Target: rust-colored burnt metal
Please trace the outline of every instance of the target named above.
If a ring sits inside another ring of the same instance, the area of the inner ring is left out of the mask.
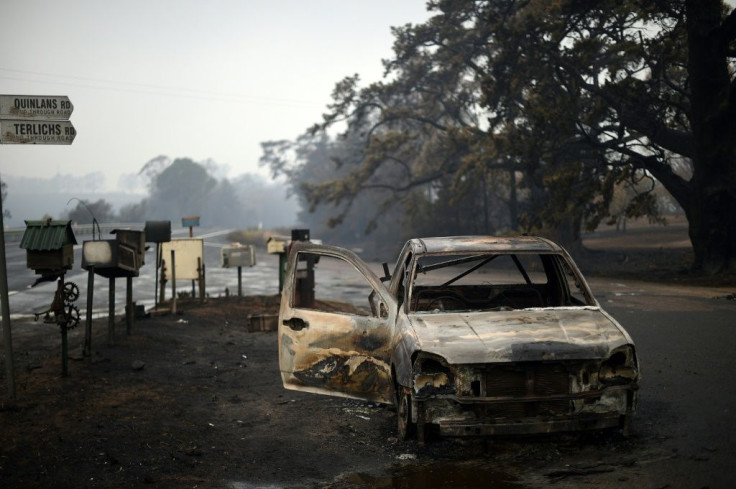
[[[342,248],[295,242],[289,257],[279,316],[279,353],[282,378],[285,388],[396,404],[398,431],[403,436],[416,432],[421,437],[430,425],[443,436],[522,434],[619,427],[625,432],[637,405],[639,367],[634,345],[626,330],[601,308],[569,255],[555,243],[537,237],[468,237],[413,239],[406,244],[385,284],[353,253]],[[301,261],[309,260],[318,265],[322,256],[342,261],[359,272],[369,291],[370,311],[339,308],[329,304],[303,302],[298,287]]]

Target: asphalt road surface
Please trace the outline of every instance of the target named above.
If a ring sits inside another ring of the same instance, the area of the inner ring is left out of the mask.
[[[733,374],[736,368],[736,305],[731,290],[725,289],[662,285],[639,282],[596,279],[591,281],[592,288],[602,306],[618,319],[634,339],[643,374],[641,385],[639,411],[635,420],[634,437],[654,439],[653,450],[640,461],[661,467],[652,475],[643,478],[641,487],[725,488],[736,487],[736,392],[733,388]]]
[[[7,242],[6,247],[6,257],[11,320],[28,316],[48,309],[52,301],[56,287],[55,282],[44,282],[32,287],[38,276],[26,266],[26,251],[20,248],[18,242]],[[237,268],[221,268],[221,247],[228,244],[227,235],[231,230],[209,230],[202,233],[195,233],[195,237],[204,239],[204,258],[206,273],[206,293],[216,297],[228,293],[237,294]],[[259,251],[256,267],[242,269],[242,286],[244,295],[269,295],[278,293],[277,257]],[[133,279],[133,301],[147,309],[153,306],[156,274],[155,265],[155,244],[149,244],[144,266],[140,268],[139,276]],[[79,244],[74,247],[74,268],[65,275],[65,282],[74,282],[80,288],[80,297],[75,303],[84,316],[86,308],[88,273],[81,268],[82,239],[78,238]],[[109,281],[106,277],[95,276],[93,306],[93,316],[108,315]],[[126,279],[116,279],[115,284],[115,309],[117,314],[124,312]],[[191,281],[177,281],[177,292],[191,292]],[[179,229],[172,232],[174,238],[188,237],[188,229]],[[165,293],[167,298],[171,297],[170,283]]]

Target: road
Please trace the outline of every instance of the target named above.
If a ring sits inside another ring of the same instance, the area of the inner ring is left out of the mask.
[[[601,304],[623,324],[635,341],[643,372],[639,410],[633,431],[634,439],[648,446],[643,453],[638,453],[639,469],[631,471],[641,477],[641,487],[736,488],[736,425],[733,420],[736,409],[736,393],[733,388],[733,373],[736,369],[736,301],[724,298],[735,290],[595,279],[590,283]],[[660,470],[648,473],[646,463],[658,465]]]
[[[32,270],[26,269],[26,251],[19,248],[18,241],[6,244],[6,259],[8,271],[8,284],[11,319],[19,319],[47,309],[52,301],[56,287],[55,282],[45,282],[31,288],[37,277]],[[212,296],[224,295],[227,288],[231,294],[237,294],[237,269],[223,269],[220,263],[220,251],[223,245],[228,244],[227,235],[231,230],[208,230],[202,234],[195,233],[195,238],[203,238],[205,247],[206,293]],[[250,295],[265,295],[278,293],[277,257],[259,252],[257,256],[257,266],[252,268],[244,268],[242,272],[243,293]],[[140,270],[139,276],[133,279],[133,300],[147,309],[154,305],[155,274],[155,245],[152,244],[146,253],[144,266]],[[83,314],[86,308],[88,273],[81,268],[82,239],[74,248],[74,268],[66,274],[65,281],[77,284],[80,290],[80,296],[75,304]],[[94,284],[93,316],[106,315],[108,311],[108,300],[109,282],[105,277],[96,276]],[[126,280],[120,279],[115,282],[116,314],[124,311]],[[177,285],[177,292],[187,291],[191,292],[191,282],[179,281]],[[188,228],[172,230],[172,237],[188,237]],[[170,285],[166,292],[166,298],[171,296]]]

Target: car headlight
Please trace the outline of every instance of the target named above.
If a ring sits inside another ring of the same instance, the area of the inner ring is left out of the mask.
[[[440,357],[432,355],[423,354],[415,361],[413,370],[414,390],[417,396],[423,397],[440,394],[453,394],[455,391],[455,377],[452,371],[444,360]]]
[[[634,349],[630,344],[617,349],[601,364],[598,377],[600,382],[611,385],[619,385],[631,383],[638,379],[638,369]]]

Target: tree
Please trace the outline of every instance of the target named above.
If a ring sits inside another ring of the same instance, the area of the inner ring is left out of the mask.
[[[238,211],[241,224],[251,228],[270,228],[292,226],[296,223],[296,218],[298,207],[296,200],[287,195],[287,188],[285,184],[275,181],[271,181],[259,175],[246,173],[232,180],[232,184],[237,197],[241,204]]]
[[[118,214],[118,220],[124,223],[141,222],[145,221],[148,213],[149,201],[148,199],[144,199],[139,202],[127,204],[121,207]]]
[[[309,186],[305,194],[311,204],[353,202],[357,194],[371,188],[385,188],[398,203],[416,188],[451,179],[450,199],[467,191],[468,184],[504,171],[511,179],[508,203],[510,216],[518,204],[519,223],[526,228],[565,230],[574,236],[584,222],[593,227],[610,213],[609,206],[616,185],[656,178],[680,204],[688,218],[696,268],[711,273],[736,270],[736,108],[731,46],[736,35],[736,10],[727,15],[721,0],[563,0],[558,2],[503,0],[486,1],[440,0],[427,3],[436,14],[425,23],[395,29],[394,58],[386,62],[386,80],[358,90],[355,76],[337,83],[333,103],[318,130],[347,124],[344,134],[365,135],[361,160],[346,177]],[[655,199],[647,191],[632,199],[628,214],[656,212]],[[387,182],[375,179],[381,168],[396,168],[399,177]],[[683,157],[692,161],[692,178],[688,179],[676,169]]]
[[[694,173],[689,183],[671,176],[673,182],[663,183],[668,189],[684,187],[679,197],[671,192],[685,210],[690,226],[690,235],[695,251],[696,265],[708,272],[725,270],[736,271],[736,87],[732,67],[729,62],[736,54],[732,48],[736,33],[736,9],[724,19],[721,1],[686,0],[688,47],[688,70],[691,95],[689,117],[692,136],[692,152],[690,156],[693,162]]]
[[[508,121],[518,117],[508,110],[509,106],[542,111],[539,80],[549,80],[552,86],[565,88],[564,107],[573,107],[574,132],[561,140],[570,146],[581,144],[604,151],[606,168],[633,177],[644,172],[657,178],[685,210],[689,222],[696,267],[708,273],[736,270],[736,207],[735,135],[733,75],[729,73],[729,46],[736,35],[736,12],[726,17],[720,0],[667,2],[651,1],[596,1],[570,0],[542,10],[534,1],[497,13],[495,25],[499,33],[495,43],[503,61],[483,80],[487,105],[492,111],[501,111],[503,120]],[[688,181],[675,171],[680,156],[692,160],[693,176]],[[566,109],[547,112],[556,119],[565,115]],[[497,69],[511,64],[515,70]],[[511,92],[498,89],[516,87]]]
[[[91,224],[95,218],[98,222],[110,222],[115,219],[112,205],[103,199],[100,199],[94,202],[89,202],[76,199],[78,204],[71,210],[67,213],[67,218],[78,224]]]
[[[208,192],[207,197],[201,210],[202,221],[208,225],[221,226],[229,226],[236,225],[241,228],[246,228],[246,222],[247,218],[242,211],[242,205],[237,197],[235,187],[226,179],[222,179]]]
[[[210,193],[217,185],[217,181],[209,175],[205,168],[188,158],[178,158],[162,171],[155,175],[151,189],[149,213],[153,219],[169,219],[173,216],[200,215],[203,211]]]

